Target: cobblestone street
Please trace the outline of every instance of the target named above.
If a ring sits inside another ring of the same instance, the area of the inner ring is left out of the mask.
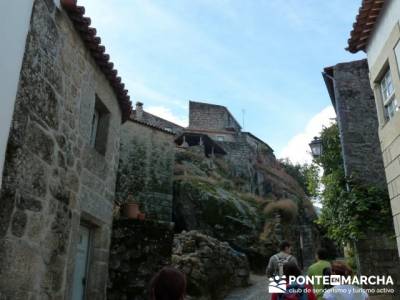
[[[251,286],[244,288],[236,289],[231,292],[224,300],[270,300],[270,296],[267,291],[267,276],[262,276],[251,274],[250,279]]]

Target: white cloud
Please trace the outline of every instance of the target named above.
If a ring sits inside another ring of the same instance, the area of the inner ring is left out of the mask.
[[[188,106],[187,101],[174,99],[172,96],[162,93],[158,91],[154,88],[146,84],[138,79],[128,80],[127,84],[132,87],[132,91],[128,92],[134,97],[130,99],[134,102],[139,101],[146,103],[150,101],[153,105],[155,103],[159,104],[160,103],[164,105],[168,104],[180,109],[187,110]]]
[[[335,112],[332,106],[328,106],[316,115],[308,122],[306,126],[302,132],[294,136],[282,150],[278,155],[279,158],[288,158],[294,163],[310,163],[312,159],[310,152],[309,144],[313,137],[319,135],[324,125],[325,126],[329,126],[333,121],[332,119],[336,117]]]
[[[150,106],[147,108],[145,108],[145,112],[146,111],[157,116],[182,126],[185,127],[188,125],[188,121],[187,117],[180,116],[174,115],[170,109],[166,107],[162,106]]]

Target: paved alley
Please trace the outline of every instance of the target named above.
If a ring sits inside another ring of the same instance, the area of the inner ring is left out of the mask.
[[[267,285],[267,276],[262,276],[251,274],[250,279],[251,286],[244,288],[240,288],[233,290],[230,294],[225,297],[225,300],[269,300],[270,296],[267,291],[268,290]]]

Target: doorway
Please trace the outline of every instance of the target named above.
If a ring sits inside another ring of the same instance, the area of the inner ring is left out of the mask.
[[[87,280],[88,270],[88,266],[90,250],[91,231],[87,226],[80,225],[80,229],[75,260],[75,265],[73,279],[72,300],[84,300]]]

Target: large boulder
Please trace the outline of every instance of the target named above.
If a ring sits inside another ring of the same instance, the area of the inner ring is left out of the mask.
[[[223,143],[229,148],[225,149],[232,154],[221,157],[207,157],[201,151],[197,151],[199,146],[182,149],[176,152],[174,172],[173,199],[173,220],[175,224],[175,232],[196,230],[224,242],[228,242],[231,247],[238,251],[246,254],[253,272],[263,274],[269,257],[276,252],[280,241],[284,239],[291,240],[294,246],[294,253],[302,263],[306,252],[313,258],[314,250],[310,248],[302,252],[299,235],[303,235],[303,245],[316,240],[317,234],[306,234],[316,227],[313,223],[315,215],[312,203],[308,210],[313,212],[309,217],[304,204],[307,199],[303,190],[294,178],[288,175],[272,154],[255,152],[247,144]],[[243,149],[247,156],[239,159],[234,153],[241,154]]]
[[[224,187],[220,184],[206,181],[203,177],[193,177],[176,181],[174,183],[174,219],[177,231],[186,230],[198,230],[224,241],[233,242],[243,247],[247,247],[252,244],[258,237],[258,232],[262,225],[261,215],[257,210],[255,204],[241,198],[238,194],[231,190]]]
[[[201,300],[215,300],[220,299],[230,290],[235,287],[239,287],[248,285],[249,275],[249,264],[246,255],[231,248],[228,243],[220,241],[197,231],[184,232],[176,235],[175,234],[172,259],[172,264],[186,274],[188,282],[188,294],[192,299]]]

